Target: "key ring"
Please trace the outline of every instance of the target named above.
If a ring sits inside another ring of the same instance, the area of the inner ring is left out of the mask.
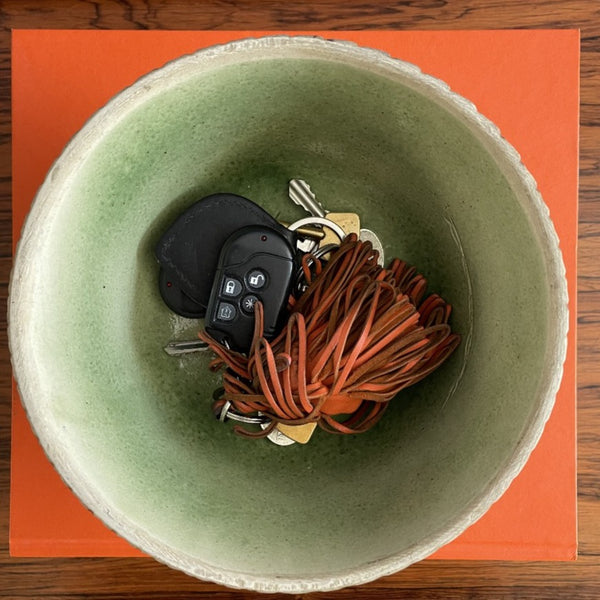
[[[322,227],[326,227],[332,230],[342,242],[346,235],[345,231],[336,223],[324,217],[310,216],[311,217],[306,217],[292,223],[288,228],[289,230],[294,231],[300,227],[308,225],[321,225]]]
[[[224,422],[228,419],[249,424],[257,424],[259,425],[268,424],[271,420],[265,416],[252,417],[241,414],[231,409],[232,405],[231,401],[226,401],[221,410],[219,417],[219,421]]]
[[[310,253],[315,260],[310,259],[307,263],[309,267],[313,266],[316,259],[319,259],[323,256],[338,249],[340,247],[335,244],[327,244],[327,245],[320,247],[315,251]],[[300,266],[296,273],[294,281],[294,288],[299,295],[304,292],[307,286],[304,276],[304,272],[302,266]]]

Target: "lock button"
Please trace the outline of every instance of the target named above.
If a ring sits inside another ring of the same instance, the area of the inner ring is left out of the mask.
[[[225,277],[222,290],[222,295],[229,297],[236,297],[240,295],[242,291],[242,285],[240,281],[232,277]]]

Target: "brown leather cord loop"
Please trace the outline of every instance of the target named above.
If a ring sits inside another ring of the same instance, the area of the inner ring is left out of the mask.
[[[459,345],[460,337],[452,332],[448,323],[452,308],[435,293],[425,298],[427,282],[415,269],[396,258],[386,270],[377,264],[377,253],[368,242],[360,242],[353,233],[347,237],[326,263],[310,255],[303,256],[302,269],[308,287],[299,299],[290,299],[290,315],[287,324],[271,343],[263,337],[264,312],[260,302],[255,304],[256,323],[251,350],[247,357],[222,347],[204,332],[198,334],[217,353],[210,369],[225,369],[223,380],[224,394],[212,407],[216,413],[228,400],[237,412],[248,415],[260,413],[272,420],[269,426],[260,431],[250,431],[236,424],[235,431],[249,438],[266,437],[278,423],[297,425],[314,422],[329,432],[352,434],[367,431],[382,417],[389,402],[403,389],[421,380],[441,365]]]

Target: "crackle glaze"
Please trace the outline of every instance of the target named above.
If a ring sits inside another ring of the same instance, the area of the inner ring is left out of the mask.
[[[10,295],[10,343],[21,395],[35,430],[55,467],[83,501],[114,530],[159,560],[198,577],[248,589],[297,592],[359,584],[400,569],[430,554],[474,522],[505,490],[534,448],[551,410],[561,374],[566,334],[566,285],[556,236],[533,180],[513,150],[471,104],[413,66],[352,44],[309,38],[272,37],[231,43],[176,60],[125,90],[89,121],[54,165],[38,195],[19,244]],[[169,340],[193,338],[200,324],[173,316],[159,298],[153,246],[172,219],[197,198],[220,190],[242,194],[288,222],[304,214],[285,198],[288,179],[306,178],[329,210],[356,211],[384,242],[386,257],[398,256],[418,266],[435,290],[454,306],[453,327],[465,337],[460,349],[441,370],[395,399],[378,427],[361,436],[337,436],[318,431],[309,444],[283,448],[239,438],[210,415],[209,405],[219,377],[207,372],[208,354],[171,358],[161,350]]]

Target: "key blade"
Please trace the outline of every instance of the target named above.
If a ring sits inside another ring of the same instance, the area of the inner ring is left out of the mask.
[[[288,187],[288,194],[291,200],[296,204],[300,206],[313,216],[324,217],[327,213],[312,191],[308,183],[301,179],[290,179]]]
[[[169,343],[164,347],[164,351],[171,356],[177,356],[207,350],[209,347],[207,343],[200,340],[192,340],[190,341],[177,341]]]

